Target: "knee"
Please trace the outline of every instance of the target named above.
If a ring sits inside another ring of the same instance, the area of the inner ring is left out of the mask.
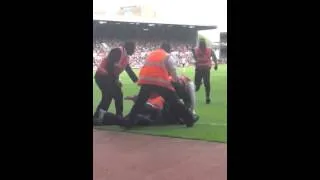
[[[195,90],[196,92],[199,91],[200,87],[200,84],[196,84],[195,86]]]

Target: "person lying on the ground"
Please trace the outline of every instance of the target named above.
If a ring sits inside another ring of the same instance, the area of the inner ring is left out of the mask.
[[[191,79],[186,76],[182,75],[180,75],[179,77],[178,75],[178,80],[179,81],[175,82],[172,80],[171,80],[174,87],[178,95],[183,101],[183,102],[189,109],[193,114],[196,114],[195,109],[195,103],[196,99],[195,92],[195,86]]]
[[[148,102],[145,105],[140,111],[136,117],[134,121],[134,125],[141,126],[162,125],[179,124],[183,124],[183,121],[177,118],[173,114],[164,102],[163,98],[161,96],[153,95],[153,96],[149,98]],[[114,114],[107,112],[106,112],[103,117],[103,121],[99,123],[98,121],[94,121],[94,125],[123,125],[128,119],[128,115],[123,118]],[[135,101],[136,97],[127,97],[124,99]]]
[[[144,107],[140,111],[135,121],[135,125],[158,125],[179,124],[184,124],[182,119],[170,108],[169,104],[165,102],[164,98],[154,93],[149,98]],[[188,78],[184,76],[180,76],[178,79],[178,82],[173,82],[174,86],[176,89],[177,93],[183,102],[186,106],[193,114],[196,120],[198,120],[200,116],[196,115],[194,108],[195,106],[195,94],[193,82]],[[127,117],[123,118],[117,117],[111,113],[106,113],[103,119],[102,125],[120,125]],[[135,102],[138,96],[128,96],[123,99],[127,100],[131,100]],[[96,126],[100,123],[95,122]]]

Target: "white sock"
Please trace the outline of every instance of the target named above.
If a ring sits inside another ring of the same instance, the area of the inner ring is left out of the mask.
[[[101,120],[102,120],[106,112],[105,110],[101,109],[99,109],[99,114],[98,119]]]

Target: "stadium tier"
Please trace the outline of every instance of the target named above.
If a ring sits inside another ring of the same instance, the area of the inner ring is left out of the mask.
[[[191,49],[196,46],[198,35],[198,30],[216,29],[216,26],[204,26],[177,24],[164,24],[157,22],[139,22],[109,21],[93,20],[93,65],[95,70],[96,67],[107,54],[111,48],[117,47],[125,41],[130,40],[136,42],[136,52],[130,57],[130,63],[132,67],[138,68],[142,65],[147,53],[159,47],[162,42],[168,42],[171,44],[173,52],[171,53],[178,58],[176,63],[178,66],[182,64],[187,65],[193,60],[192,56]]]
[[[221,59],[226,62],[227,62],[227,32],[221,32],[220,35],[220,59]]]

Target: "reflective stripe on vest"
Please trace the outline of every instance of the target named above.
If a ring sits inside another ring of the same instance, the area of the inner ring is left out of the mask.
[[[195,49],[195,54],[197,59],[196,64],[197,67],[210,67],[212,66],[211,55],[211,50],[208,48],[207,47],[205,52],[203,52],[198,48]]]
[[[160,96],[158,95],[154,97],[150,97],[147,102],[147,104],[151,105],[153,108],[161,110],[163,109],[164,104],[165,100]]]
[[[164,63],[158,62],[145,62],[144,67],[155,67],[166,68]]]
[[[174,89],[169,79],[169,74],[165,64],[165,62],[169,57],[169,56],[164,50],[160,49],[154,51],[150,53],[145,62],[144,66],[140,69],[138,84],[141,85],[154,85],[163,87],[171,90],[174,91]]]
[[[160,85],[158,86],[167,87],[172,86],[171,82],[169,81],[168,81],[161,79],[152,77],[144,76],[139,76],[139,81],[143,81],[143,84]],[[170,89],[172,89],[171,87]]]

